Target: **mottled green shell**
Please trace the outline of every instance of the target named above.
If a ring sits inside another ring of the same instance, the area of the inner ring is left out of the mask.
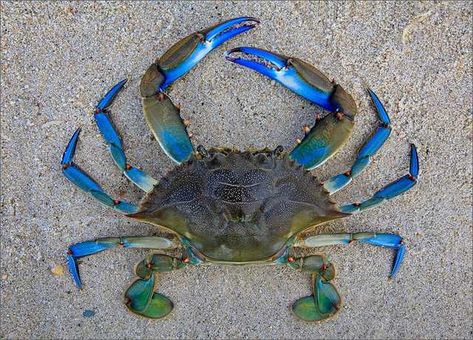
[[[311,174],[287,158],[287,155],[277,156],[270,152],[240,152],[225,150],[211,150],[208,156],[201,159],[193,157],[186,163],[177,167],[162,179],[152,192],[143,199],[138,213],[129,216],[167,228],[189,239],[193,246],[210,260],[236,262],[265,261],[281,249],[290,237],[309,227],[344,216],[329,199],[322,187]]]

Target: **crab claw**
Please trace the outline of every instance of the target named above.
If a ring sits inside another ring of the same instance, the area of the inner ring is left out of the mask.
[[[253,47],[239,47],[225,52],[226,59],[238,64],[252,69],[277,81],[295,93],[315,104],[331,112],[331,114],[318,121],[313,128],[309,130],[303,140],[290,152],[290,158],[308,170],[312,170],[326,161],[346,142],[353,129],[353,119],[357,112],[356,104],[351,96],[339,85],[331,81],[321,72],[313,66],[299,59],[289,57]]]
[[[164,76],[164,82],[159,86],[159,90],[163,91],[175,81],[184,75],[211,51],[230,39],[253,28],[260,23],[258,19],[250,17],[234,18],[190,35],[184,38],[171,47],[157,62],[161,72]]]
[[[238,47],[225,52],[225,59],[254,70],[272,79],[277,81],[295,93],[316,104],[332,112],[340,108],[330,99],[335,88],[335,84],[313,66],[297,58],[291,58],[261,49],[250,47]]]

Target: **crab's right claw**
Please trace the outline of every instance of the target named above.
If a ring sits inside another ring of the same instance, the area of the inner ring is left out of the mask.
[[[331,112],[337,111],[345,104],[333,97],[337,86],[315,67],[297,58],[290,58],[273,52],[251,47],[240,47],[229,50],[225,54],[226,59],[254,70],[280,83],[284,86],[313,103],[322,107]]]
[[[252,69],[277,81],[290,90],[317,105],[333,113],[318,121],[301,142],[291,153],[290,157],[305,168],[310,170],[322,164],[333,155],[347,140],[353,130],[353,119],[357,112],[356,104],[351,96],[340,86],[331,81],[321,72],[313,66],[297,58],[291,58],[261,49],[249,47],[239,47],[226,52],[225,56],[227,60]]]
[[[160,57],[150,68],[157,67],[162,75],[161,83],[154,83],[155,87],[148,90],[155,92],[167,89],[173,83],[184,75],[209,53],[220,45],[234,37],[253,28],[259,23],[258,19],[250,17],[234,18],[198,32],[193,33],[177,42]]]

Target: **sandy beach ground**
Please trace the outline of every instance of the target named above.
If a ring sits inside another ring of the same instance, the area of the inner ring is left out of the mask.
[[[1,2],[1,277],[0,338],[390,338],[472,338],[472,230],[471,226],[472,126],[472,6],[470,2],[367,2],[345,3],[273,2],[59,2]],[[175,310],[166,320],[152,321],[132,316],[123,305],[123,293],[134,277],[132,269],[145,252],[114,250],[85,259],[81,265],[84,289],[78,292],[67,274],[59,275],[68,244],[99,237],[152,234],[154,228],[125,219],[72,186],[61,174],[60,159],[66,144],[76,127],[83,127],[76,161],[114,196],[136,202],[143,195],[120,174],[107,152],[90,113],[99,97],[119,80],[128,77],[130,82],[113,107],[113,119],[122,136],[129,160],[159,179],[174,166],[151,136],[142,115],[138,87],[143,72],[164,51],[185,35],[229,18],[246,15],[261,19],[261,26],[221,46],[175,86],[171,96],[182,105],[182,115],[191,119],[195,145],[247,148],[283,145],[287,149],[292,148],[304,124],[312,124],[319,109],[260,75],[227,62],[222,55],[225,49],[242,45],[265,48],[309,61],[352,94],[360,108],[352,139],[337,156],[313,172],[321,181],[348,169],[362,143],[372,134],[378,123],[365,88],[372,87],[384,103],[392,119],[393,133],[368,169],[348,188],[333,196],[339,203],[364,200],[384,185],[407,172],[409,142],[418,145],[422,172],[420,183],[404,195],[364,213],[326,226],[336,232],[375,231],[400,233],[409,247],[404,264],[395,280],[387,280],[393,252],[385,249],[358,244],[326,250],[339,272],[334,282],[343,298],[343,308],[334,319],[317,325],[297,320],[290,312],[291,303],[310,292],[309,275],[284,267],[236,267],[222,266],[196,267],[161,275],[158,289],[175,301]]]

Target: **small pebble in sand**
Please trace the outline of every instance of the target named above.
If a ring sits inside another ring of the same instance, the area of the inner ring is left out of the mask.
[[[61,276],[65,273],[63,265],[55,265],[51,270],[52,274],[56,276]]]
[[[95,315],[95,311],[91,310],[84,310],[83,315],[83,317],[89,318],[94,316]]]

